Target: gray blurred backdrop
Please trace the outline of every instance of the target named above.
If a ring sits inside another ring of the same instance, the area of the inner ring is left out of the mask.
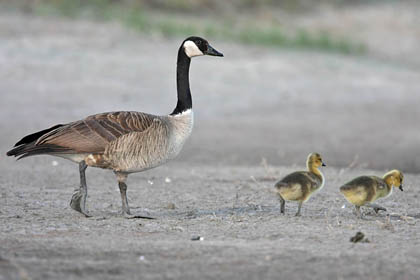
[[[191,84],[195,114],[194,133],[178,160],[192,164],[229,165],[302,165],[308,152],[317,151],[323,154],[326,163],[333,166],[381,169],[399,168],[407,172],[420,171],[419,132],[420,106],[420,3],[416,1],[311,1],[235,0],[231,1],[187,0],[54,0],[1,1],[0,5],[0,128],[2,132],[0,147],[3,155],[21,136],[60,123],[73,121],[95,113],[117,110],[132,110],[163,114],[171,112],[176,102],[175,73],[176,51],[184,37],[194,34],[207,38],[214,47],[225,54],[224,59],[204,58],[194,59],[191,71]]]

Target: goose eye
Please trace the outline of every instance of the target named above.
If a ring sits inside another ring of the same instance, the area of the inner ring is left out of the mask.
[[[196,43],[197,45],[201,45],[202,41],[200,40],[199,39]]]

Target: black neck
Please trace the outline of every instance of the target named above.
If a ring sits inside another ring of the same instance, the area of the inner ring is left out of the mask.
[[[192,100],[189,83],[189,70],[191,59],[186,55],[184,51],[183,46],[181,46],[178,53],[177,64],[177,91],[178,99],[177,104],[174,110],[170,115],[175,115],[183,112],[184,111],[192,108]]]

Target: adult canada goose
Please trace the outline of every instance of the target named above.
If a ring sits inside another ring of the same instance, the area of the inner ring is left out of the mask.
[[[280,209],[281,213],[285,213],[285,200],[294,201],[298,201],[299,203],[298,210],[295,216],[300,216],[301,209],[303,202],[306,202],[314,192],[320,190],[324,185],[325,180],[323,174],[320,172],[319,167],[326,166],[323,162],[321,156],[317,153],[311,153],[308,157],[306,162],[308,171],[298,171],[290,174],[286,176],[275,184],[276,191],[278,195],[281,205]]]
[[[349,202],[355,205],[357,217],[362,217],[360,206],[372,207],[376,213],[380,210],[386,211],[387,210],[383,207],[373,203],[373,202],[380,198],[384,198],[391,195],[393,186],[397,187],[403,192],[402,182],[403,180],[403,173],[397,170],[391,170],[385,174],[382,178],[375,176],[361,176],[354,179],[340,187],[340,191]]]
[[[142,171],[156,167],[177,156],[192,131],[193,123],[192,101],[189,83],[189,68],[192,57],[205,55],[216,56],[223,56],[223,54],[213,49],[205,39],[193,36],[184,40],[179,48],[177,60],[177,92],[178,100],[175,108],[170,115],[159,116],[138,112],[112,112],[93,115],[81,120],[65,124],[59,124],[47,129],[26,136],[16,143],[13,149],[7,152],[7,156],[14,156],[20,159],[30,156],[46,154],[68,159],[79,164],[80,178],[80,186],[73,194],[70,204],[72,208],[88,217],[86,206],[87,188],[85,176],[85,171],[88,166],[114,170],[117,178],[122,200],[122,212],[126,218],[141,218],[142,216],[131,215],[126,194],[127,188],[126,181],[128,174]]]

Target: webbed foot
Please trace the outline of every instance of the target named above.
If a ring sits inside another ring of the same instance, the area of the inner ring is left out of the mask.
[[[142,215],[138,215],[124,212],[123,214],[124,218],[129,219],[156,219],[156,218],[148,216]]]
[[[92,216],[88,214],[85,208],[85,202],[86,198],[85,196],[80,189],[78,190],[76,190],[73,194],[70,203],[71,208],[81,213],[86,217],[90,217]]]
[[[378,207],[374,207],[375,214],[376,213],[377,213],[382,210],[383,211],[387,211],[386,208],[379,206]]]
[[[374,208],[372,209],[376,212],[374,213],[378,213],[380,210],[385,211],[386,211],[386,208],[383,207],[377,204],[373,203],[367,203],[366,206],[369,207]]]

